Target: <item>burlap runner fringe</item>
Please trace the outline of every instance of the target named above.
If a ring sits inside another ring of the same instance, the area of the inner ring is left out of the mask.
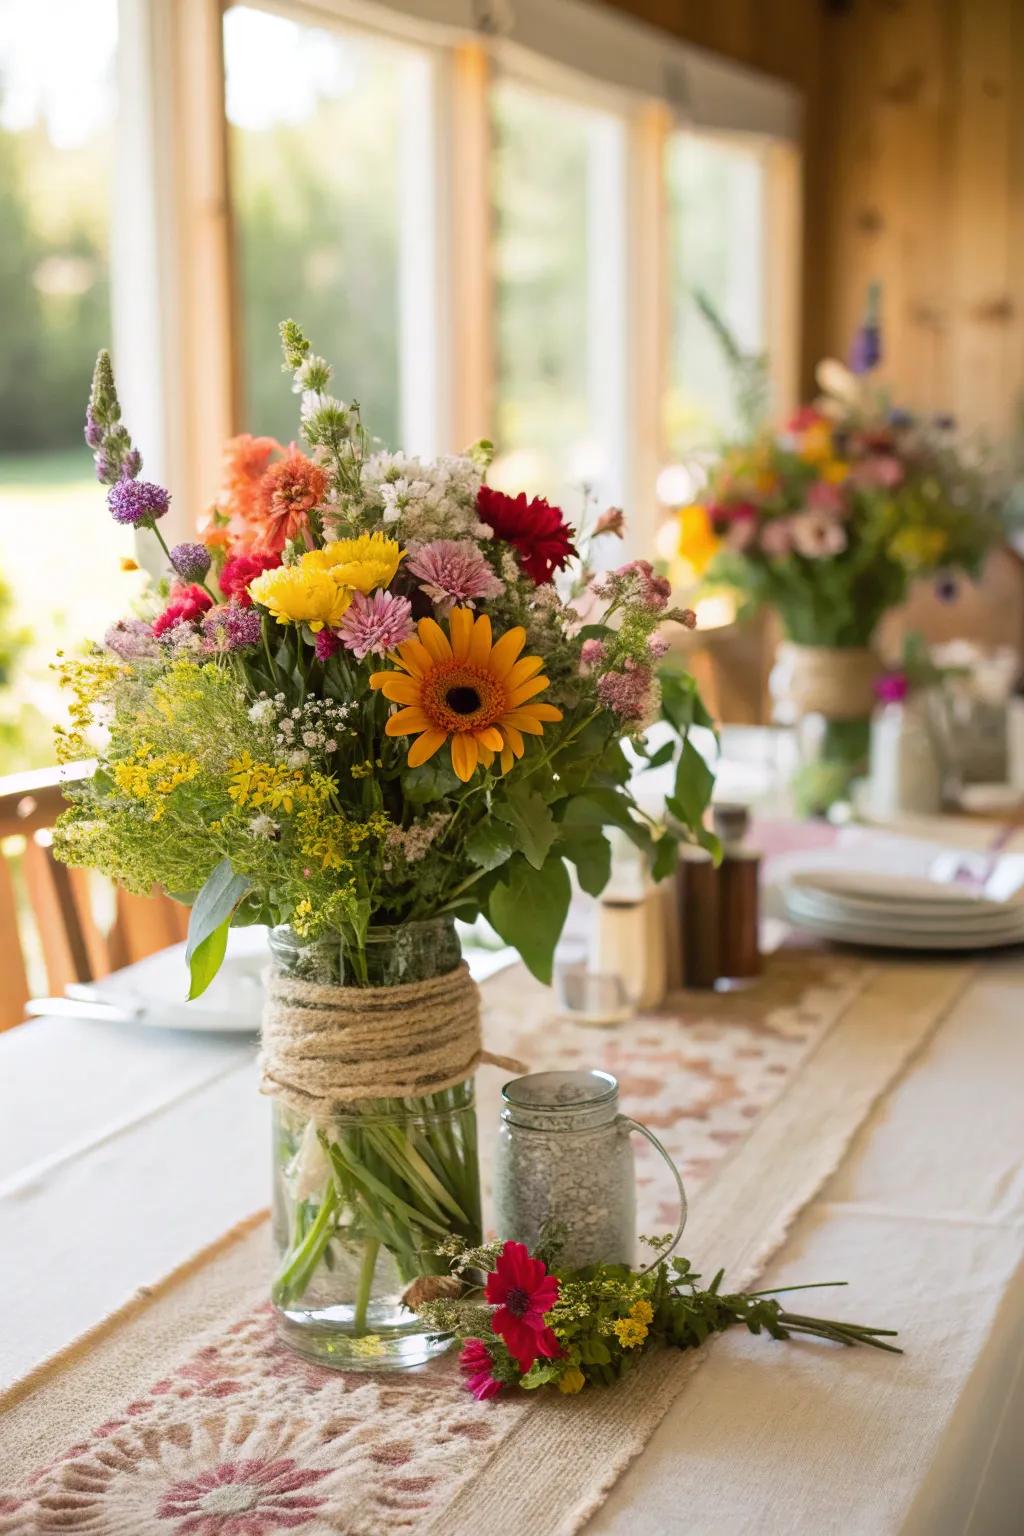
[[[261,1089],[302,1114],[328,1119],[336,1105],[362,1101],[426,1096],[462,1082],[481,1064],[492,1064],[514,1073],[526,1070],[519,1061],[483,1050],[478,989],[464,961],[453,971],[422,981],[387,987],[354,988],[315,983],[269,971],[265,978],[266,994],[260,1059]]]

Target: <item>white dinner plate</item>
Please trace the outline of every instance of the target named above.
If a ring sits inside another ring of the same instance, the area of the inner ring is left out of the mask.
[[[791,885],[786,892],[786,900],[791,909],[822,920],[848,921],[864,926],[872,926],[923,929],[936,932],[983,932],[1015,928],[1024,924],[1024,908],[998,903],[987,903],[967,911],[916,903],[896,904],[888,908],[884,904],[832,898]]]
[[[794,871],[789,883],[802,889],[845,900],[855,900],[884,906],[887,910],[897,905],[924,905],[968,912],[977,908],[994,905],[982,892],[952,882],[946,883],[921,877],[905,877],[858,869],[829,870]]]
[[[947,951],[995,948],[1024,943],[1024,917],[1012,928],[961,929],[951,932],[938,932],[932,928],[917,929],[909,926],[862,923],[823,918],[792,908],[787,900],[787,914],[795,925],[815,934],[835,941],[874,947]]]

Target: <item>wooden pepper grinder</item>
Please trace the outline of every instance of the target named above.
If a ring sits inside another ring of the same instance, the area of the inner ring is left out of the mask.
[[[749,827],[749,812],[746,806],[721,804],[713,807],[713,826],[723,848],[722,863],[717,871],[718,885],[717,921],[718,925],[718,960],[720,977],[731,979],[751,978],[761,973],[761,959],[759,940],[759,894],[760,860],[756,852],[745,846],[744,839]]]

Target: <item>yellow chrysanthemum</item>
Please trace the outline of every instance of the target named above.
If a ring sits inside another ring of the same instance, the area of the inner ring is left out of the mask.
[[[637,1347],[643,1343],[648,1333],[647,1325],[632,1316],[616,1321],[613,1326],[615,1335],[623,1349],[629,1349]]]
[[[306,563],[309,557],[305,555],[296,565],[278,567],[263,573],[250,584],[249,592],[253,600],[266,607],[278,623],[305,624],[316,633],[326,625],[332,627],[337,625],[351,603],[353,593],[349,587],[339,584],[331,571]]]
[[[913,525],[899,529],[890,540],[888,553],[911,571],[920,571],[938,565],[948,549],[949,539],[947,532],[940,528]]]
[[[337,582],[366,594],[377,588],[386,588],[393,579],[404,554],[397,541],[390,539],[383,533],[376,533],[330,542],[318,553]]]
[[[586,1383],[586,1378],[578,1366],[570,1365],[558,1380],[557,1384],[559,1392],[569,1395],[575,1394],[582,1390]]]
[[[653,1308],[648,1300],[641,1298],[630,1309],[629,1317],[645,1325],[650,1325],[654,1316]]]
[[[404,706],[386,722],[387,736],[417,735],[407,757],[412,768],[428,761],[446,741],[450,741],[452,766],[459,779],[467,783],[480,763],[489,768],[498,753],[503,773],[524,753],[524,735],[543,735],[543,723],[562,720],[562,711],[549,704],[535,699],[550,683],[540,672],[543,664],[539,656],[519,657],[527,636],[521,626],[509,630],[493,643],[489,617],[458,606],[449,614],[449,636],[431,617],[419,620],[417,635],[397,647],[396,664],[401,670],[372,673],[370,684],[387,698]]]

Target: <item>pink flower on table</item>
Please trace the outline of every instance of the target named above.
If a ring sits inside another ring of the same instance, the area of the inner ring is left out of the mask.
[[[894,671],[881,674],[874,683],[874,692],[879,701],[885,703],[901,703],[907,698],[909,690],[909,681],[905,672],[899,671]]]
[[[371,594],[355,593],[337,631],[341,643],[361,661],[370,653],[383,655],[410,638],[415,628],[409,599],[379,589]],[[318,636],[318,658],[326,659],[321,653]]]
[[[466,1377],[465,1387],[478,1401],[484,1401],[496,1395],[502,1390],[502,1383],[495,1379],[492,1373],[493,1362],[489,1351],[481,1339],[469,1338],[463,1344],[459,1359],[459,1367]]]
[[[791,521],[792,544],[798,553],[810,559],[828,558],[838,555],[846,548],[847,540],[845,531],[841,523],[827,514],[811,511],[806,511],[793,517]]]
[[[545,1315],[554,1306],[559,1294],[559,1281],[549,1273],[541,1260],[531,1257],[525,1245],[510,1241],[505,1243],[494,1270],[487,1278],[485,1296],[488,1303],[497,1306],[490,1321],[493,1331],[502,1338],[522,1372],[528,1371],[538,1357],[556,1358],[562,1351],[552,1330],[545,1324]]]
[[[246,1460],[222,1463],[214,1469],[176,1483],[167,1489],[156,1511],[157,1519],[182,1521],[176,1531],[189,1536],[262,1536],[266,1533],[299,1528],[312,1522],[326,1501],[304,1491],[328,1475],[325,1470],[303,1470],[291,1459],[274,1460]]]
[[[437,540],[417,548],[409,555],[406,569],[420,579],[420,589],[445,613],[455,604],[473,607],[475,600],[497,597],[504,591],[504,585],[477,546],[469,540]]]

